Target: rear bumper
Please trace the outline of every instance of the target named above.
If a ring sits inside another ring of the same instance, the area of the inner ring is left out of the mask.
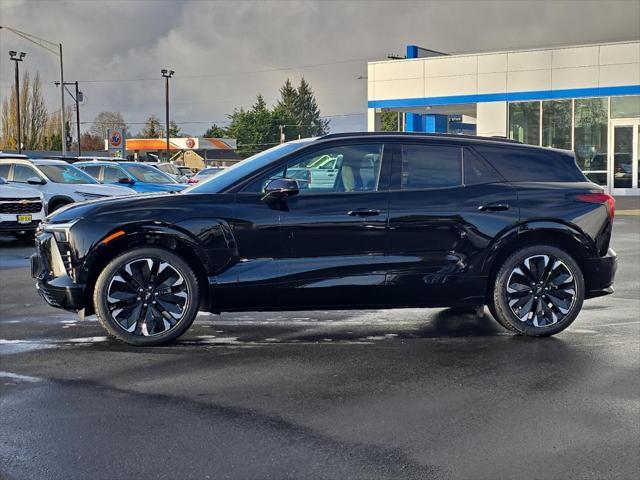
[[[614,293],[613,285],[617,268],[617,254],[610,248],[606,255],[602,257],[587,259],[584,263],[584,271],[585,283],[587,287],[585,298],[593,298]]]

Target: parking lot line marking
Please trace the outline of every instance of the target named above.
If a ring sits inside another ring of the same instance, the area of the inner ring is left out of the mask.
[[[12,373],[10,372],[0,371],[0,378],[4,378],[31,383],[36,383],[41,381],[40,378],[24,375]]]

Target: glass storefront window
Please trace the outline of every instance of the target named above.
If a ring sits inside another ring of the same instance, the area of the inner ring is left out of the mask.
[[[607,185],[607,142],[608,120],[608,98],[603,98],[575,99],[574,147],[577,163],[591,181],[601,185]]]
[[[514,139],[527,144],[536,145],[540,145],[540,101],[533,102],[517,102],[509,103],[509,110],[508,114],[509,122],[509,138]]]
[[[571,149],[572,107],[572,100],[556,100],[554,101],[542,101],[542,146],[564,149]]]
[[[635,118],[640,117],[640,96],[636,95],[634,96],[629,96],[611,97],[611,118]]]

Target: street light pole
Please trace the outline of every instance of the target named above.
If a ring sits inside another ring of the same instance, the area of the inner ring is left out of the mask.
[[[172,70],[162,69],[161,72],[166,81],[165,84],[165,102],[166,124],[166,149],[167,161],[169,161],[170,155],[170,136],[169,103],[169,80],[175,72]]]
[[[78,156],[82,155],[81,154],[81,148],[80,118],[79,106],[80,96],[78,81],[75,81],[75,92],[76,112],[77,132],[78,152]]]
[[[64,91],[64,87],[61,90],[61,125],[62,155],[64,158],[67,154],[66,135],[66,117],[65,110]],[[63,50],[62,43],[59,43],[59,49],[60,71],[60,81],[62,86],[64,86],[63,55]]]
[[[16,101],[17,136],[16,140],[17,142],[18,154],[22,153],[21,117],[20,100],[19,77],[19,62],[23,61],[23,59],[27,54],[24,52],[9,51],[10,59],[15,62],[15,79]]]

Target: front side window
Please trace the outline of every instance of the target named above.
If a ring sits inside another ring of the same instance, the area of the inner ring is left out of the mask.
[[[275,178],[285,177],[297,180],[300,190],[300,194],[324,193],[370,192],[378,190],[383,153],[383,144],[365,144],[361,145],[337,145],[293,159],[285,166],[281,166],[261,176],[249,184],[242,192],[262,193],[268,183]]]
[[[415,145],[402,145],[402,165],[401,190],[455,187],[462,184],[462,171],[461,148],[457,147],[415,144]]]
[[[39,174],[33,168],[29,166],[16,164],[14,167],[13,176],[13,181],[16,182],[26,183],[28,179],[32,177],[41,178]]]
[[[123,170],[118,167],[112,166],[104,166],[103,175],[103,183],[118,183],[120,179],[125,178],[130,178]]]
[[[521,102],[509,103],[508,111],[509,125],[509,138],[527,144],[536,145],[540,144],[540,101],[534,101],[532,102]]]
[[[93,184],[98,183],[96,180],[78,168],[70,165],[54,164],[49,165],[40,165],[39,167],[49,180],[55,183],[78,184]]]

